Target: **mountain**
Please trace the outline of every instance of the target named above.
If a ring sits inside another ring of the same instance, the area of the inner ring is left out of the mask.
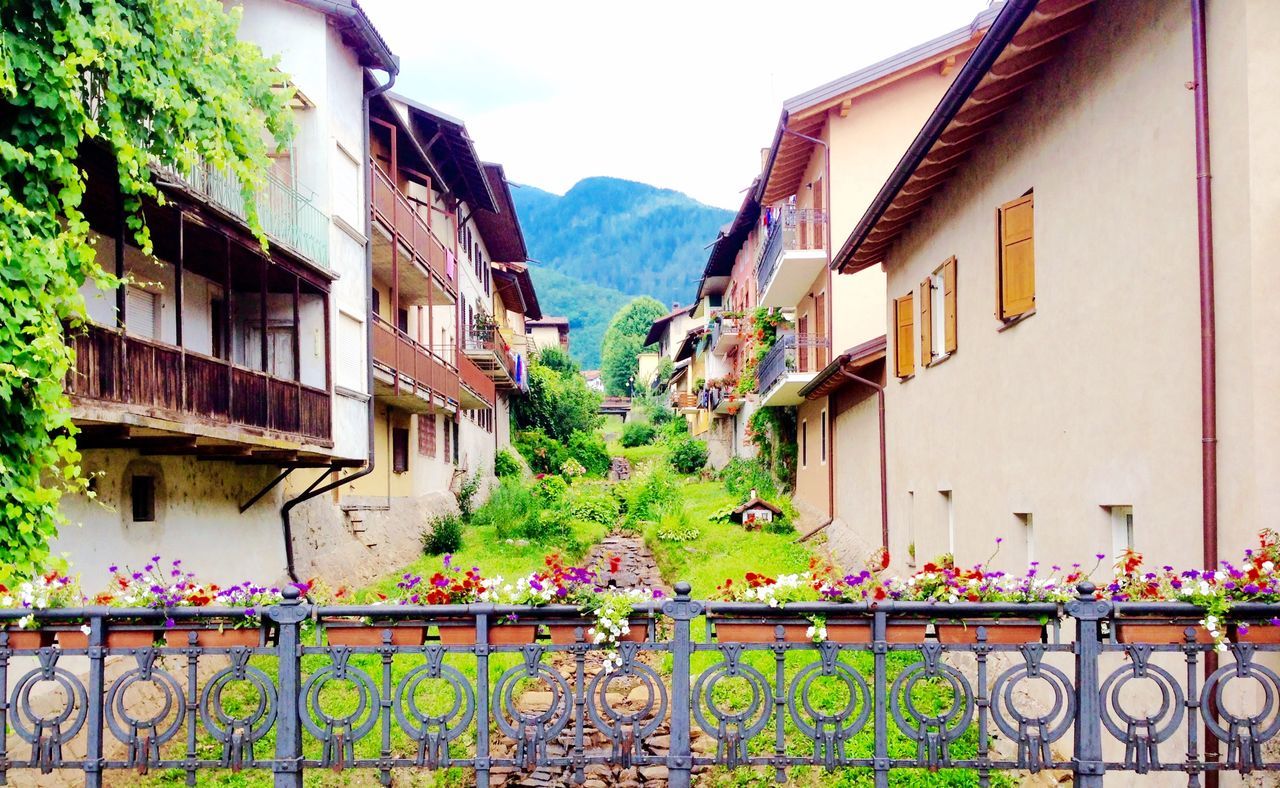
[[[732,219],[733,212],[703,204],[681,193],[636,182],[606,177],[583,178],[562,196],[526,185],[512,191],[531,257],[539,262],[530,266],[544,313],[569,317],[571,353],[587,368],[598,368],[602,335],[611,315],[635,295],[651,295],[665,304],[690,302],[706,261],[706,245],[715,239],[718,230]]]

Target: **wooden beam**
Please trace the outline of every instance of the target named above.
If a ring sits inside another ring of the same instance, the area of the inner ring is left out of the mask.
[[[940,76],[946,76],[954,70],[956,63],[956,55],[949,55],[942,60],[939,65],[939,72]]]
[[[846,98],[839,104],[838,115],[842,118],[846,118],[850,111],[853,103],[852,98]]]
[[[215,444],[211,445],[198,445],[179,451],[165,452],[175,456],[193,456],[203,460],[219,460],[232,459],[250,454],[250,448],[246,446],[223,444]],[[143,454],[152,453],[144,450]]]
[[[135,436],[122,439],[104,439],[78,443],[80,449],[133,449],[148,450],[153,453],[164,454],[171,450],[195,448],[197,438],[193,436]]]

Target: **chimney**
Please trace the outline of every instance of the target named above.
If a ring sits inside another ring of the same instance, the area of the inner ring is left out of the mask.
[[[676,311],[680,309],[681,305],[678,301],[673,301],[672,304],[672,312]]]

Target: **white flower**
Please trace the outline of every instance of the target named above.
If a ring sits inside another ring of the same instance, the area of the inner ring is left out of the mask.
[[[91,628],[87,623],[78,628],[86,636],[90,634]]]

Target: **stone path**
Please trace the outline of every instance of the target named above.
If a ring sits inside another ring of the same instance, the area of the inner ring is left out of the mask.
[[[655,558],[645,545],[642,538],[615,533],[607,537],[590,551],[587,564],[608,566],[610,557],[621,559],[619,569],[610,579],[619,588],[654,587],[670,592],[659,573]],[[668,775],[666,766],[646,766],[623,769],[620,764],[596,764],[585,767],[585,788],[666,788]],[[544,768],[531,772],[495,768],[490,775],[493,786],[574,786],[571,768]],[[617,709],[640,710],[648,700],[648,690],[638,681],[614,681],[608,697],[611,706]],[[639,746],[643,754],[666,756],[670,747],[669,724],[665,721]],[[519,697],[518,704],[522,711],[534,713],[545,711],[552,700],[551,692],[529,691]],[[588,722],[584,732],[585,748],[589,754],[607,754],[611,752],[611,743]],[[548,753],[553,757],[570,755],[575,736],[570,725],[565,733],[548,745]],[[575,669],[573,658],[566,654],[556,654],[549,662],[569,680],[573,680]],[[600,671],[601,658],[597,653],[588,653],[585,671],[588,683]],[[693,749],[697,752],[714,752],[714,741],[695,730]],[[507,742],[495,743],[493,750],[496,757],[511,757],[511,747]],[[656,669],[660,660],[660,653],[645,653],[641,659]]]

